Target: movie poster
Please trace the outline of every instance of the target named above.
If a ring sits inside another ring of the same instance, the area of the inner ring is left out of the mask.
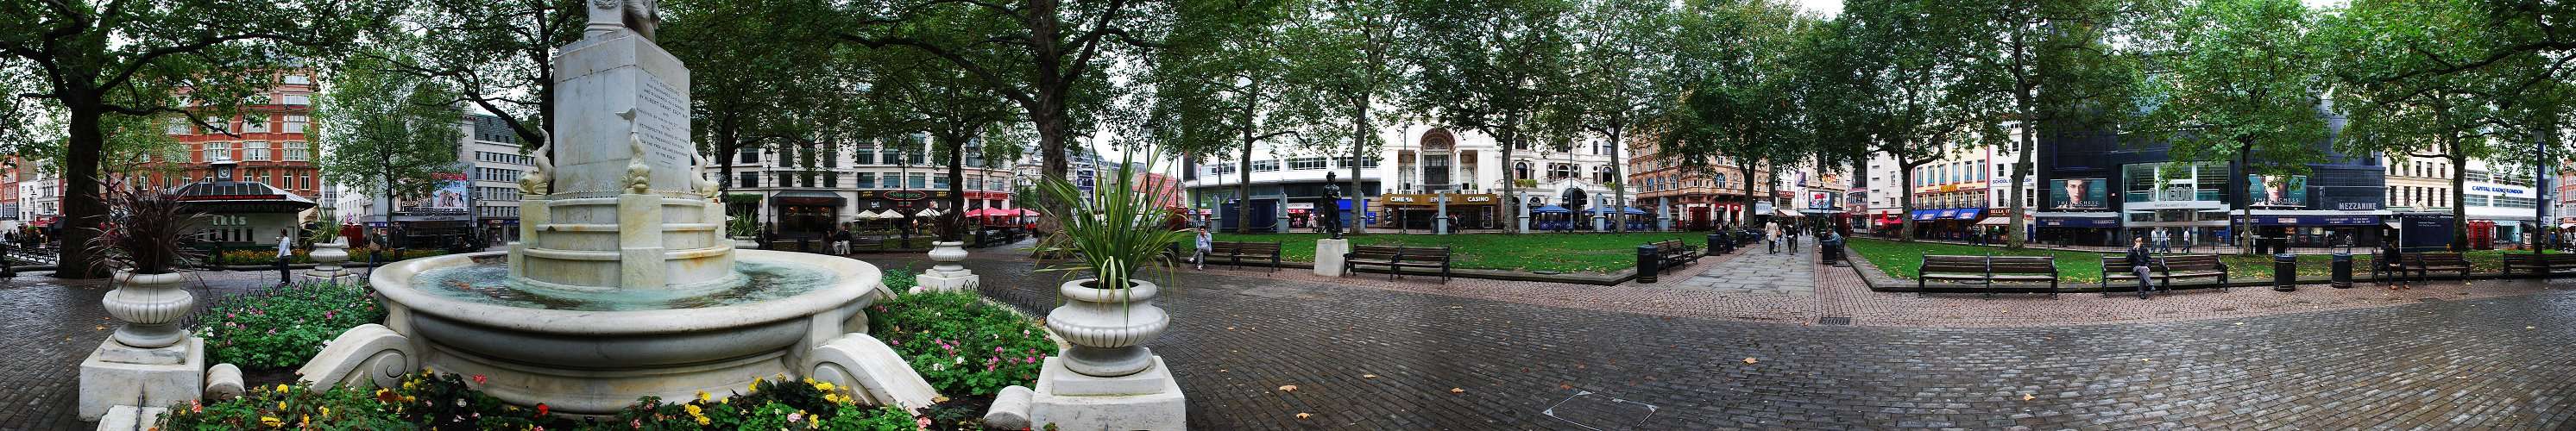
[[[2107,180],[2095,178],[2093,179],[2066,179],[2050,180],[2051,201],[2056,207],[2065,210],[2094,210],[2107,209]]]
[[[469,197],[470,183],[462,174],[447,174],[443,173],[435,176],[441,183],[440,187],[431,193],[425,207],[436,210],[444,210],[465,211],[470,205]]]
[[[2248,192],[2252,202],[2251,206],[2297,207],[2305,205],[2307,194],[2304,175],[2248,175]]]

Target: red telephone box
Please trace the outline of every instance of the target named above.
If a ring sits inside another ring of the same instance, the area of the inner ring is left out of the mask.
[[[2468,221],[2468,235],[2469,247],[2474,250],[2488,250],[2493,249],[2495,223],[2491,221],[2479,220]]]

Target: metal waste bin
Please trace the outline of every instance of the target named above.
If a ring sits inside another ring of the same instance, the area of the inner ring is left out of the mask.
[[[2274,254],[2274,264],[2273,289],[2277,291],[2288,292],[2296,290],[2296,256],[2288,253]]]
[[[2333,253],[2331,268],[2332,273],[2330,287],[2338,289],[2348,289],[2353,287],[2352,267],[2354,262],[2353,255],[2348,252]]]
[[[1658,282],[1657,274],[1660,270],[1659,265],[1659,252],[1657,247],[1653,245],[1641,245],[1637,247],[1636,266],[1637,270],[1636,283],[1647,284]]]

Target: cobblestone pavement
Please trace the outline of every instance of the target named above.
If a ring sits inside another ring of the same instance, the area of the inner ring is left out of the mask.
[[[1733,268],[1808,264],[1817,284],[1812,296],[1715,292],[1677,284],[1586,286],[1476,280],[1322,278],[1300,271],[1179,271],[1161,303],[1175,314],[1174,328],[1150,346],[1170,362],[1190,397],[1191,426],[1201,429],[1839,429],[1847,428],[2108,429],[2174,426],[2209,428],[2564,428],[2576,425],[2576,355],[2563,342],[2576,334],[2576,281],[2467,283],[2408,291],[2309,289],[2287,294],[2258,289],[2183,294],[2147,301],[2089,296],[1925,297],[1867,291],[1849,269],[1814,266],[1812,261],[1765,261],[1758,252],[1716,257],[1671,273],[1670,281]],[[87,427],[71,416],[76,364],[112,327],[97,308],[99,286],[25,276],[0,286],[0,338],[22,363],[0,371],[0,429],[73,429]],[[1056,273],[1033,273],[1034,262],[981,252],[967,264],[984,276],[984,294],[1040,314],[1055,304]],[[208,296],[265,286],[261,273],[216,273],[194,290]],[[864,255],[859,258],[887,267],[927,266],[910,256]],[[1849,317],[1856,326],[1816,325],[1817,317]]]
[[[1941,327],[1885,317],[1875,326],[1792,324],[1557,307],[1383,288],[1354,277],[1338,283],[1284,270],[1274,274],[1248,271],[1183,271],[1172,280],[1181,291],[1159,302],[1175,314],[1175,327],[1151,346],[1171,363],[1191,398],[1192,427],[1215,429],[1839,429],[1853,428],[2106,429],[2160,427],[2237,428],[2565,428],[2576,421],[2576,352],[2560,348],[2576,331],[2576,294],[2533,287],[2511,296],[2356,305],[2322,311],[2106,324]],[[2072,294],[2063,299],[1986,300],[1867,292],[1854,277],[1824,277],[1813,309],[1863,316],[1894,305],[1978,303],[2016,305],[1959,308],[1986,312],[2062,305],[2088,310],[2199,302],[2240,293],[2119,301]],[[986,294],[1038,313],[1053,305],[1054,275],[1026,278],[1026,260],[976,260]],[[1398,282],[1434,290],[1510,289],[1479,280],[1464,283]],[[1560,296],[1587,295],[1598,289],[1558,286]],[[2367,290],[2310,289],[2321,296]],[[896,267],[909,258],[868,258]],[[1715,269],[1734,257],[1685,270]]]
[[[96,425],[80,421],[76,411],[79,362],[104,341],[116,325],[98,302],[109,289],[103,280],[61,280],[34,273],[0,281],[0,320],[10,324],[0,326],[0,351],[10,352],[11,364],[0,368],[0,396],[0,429],[88,429]],[[200,272],[186,287],[198,297],[201,306],[221,295],[251,291],[276,284],[273,272]]]
[[[1806,263],[1817,259],[1813,247],[1803,247],[1796,251],[1784,250],[1778,254],[1757,252],[1743,254],[1732,259],[1726,264],[1717,266],[1681,281],[1677,285],[1682,287],[1705,289],[1710,292],[1723,293],[1762,294],[1797,296],[1813,296],[1816,290],[1815,267]]]

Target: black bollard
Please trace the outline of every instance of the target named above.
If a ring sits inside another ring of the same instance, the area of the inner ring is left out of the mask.
[[[1643,284],[1648,284],[1657,282],[1658,264],[1658,249],[1653,245],[1639,245],[1637,249],[1637,271],[1636,282]]]

